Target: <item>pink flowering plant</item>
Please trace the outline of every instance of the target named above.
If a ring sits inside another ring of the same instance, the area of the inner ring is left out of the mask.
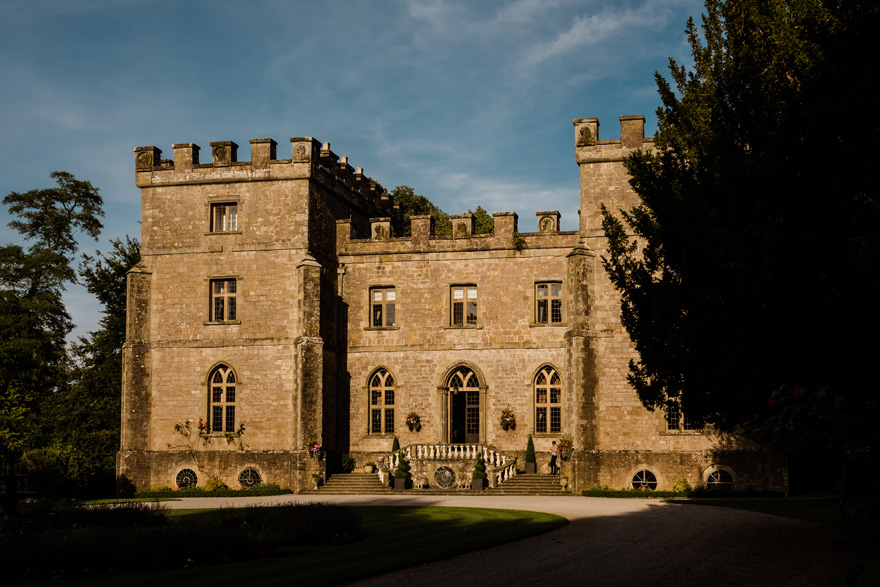
[[[499,420],[502,429],[507,430],[509,429],[514,430],[516,427],[516,418],[514,412],[509,408],[503,410]]]
[[[309,456],[314,459],[319,460],[323,459],[323,446],[319,442],[315,441],[310,441],[308,448]]]

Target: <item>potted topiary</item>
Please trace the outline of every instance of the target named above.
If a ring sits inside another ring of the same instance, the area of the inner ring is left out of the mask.
[[[471,490],[482,491],[484,488],[487,475],[485,471],[485,463],[481,452],[479,453],[475,462],[472,478]]]
[[[390,452],[395,453],[400,450],[400,444],[398,438],[395,436],[393,439],[392,448]]]
[[[376,464],[372,462],[368,462],[366,463],[365,463],[363,468],[364,472],[365,473],[372,474],[375,470]]]
[[[321,484],[323,479],[322,479],[321,475],[317,474],[318,473],[313,473],[312,476],[313,485],[313,489],[317,490]]]
[[[536,456],[533,441],[531,435],[529,435],[528,440],[525,458],[525,464],[526,468],[525,472],[528,474],[536,474]]]
[[[399,454],[398,465],[394,472],[393,488],[395,490],[404,491],[407,487],[407,481],[409,474],[409,466],[406,460],[404,453],[400,452]]]

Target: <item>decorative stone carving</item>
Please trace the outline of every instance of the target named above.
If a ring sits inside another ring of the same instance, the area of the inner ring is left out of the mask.
[[[434,472],[434,478],[437,486],[446,489],[453,487],[456,480],[455,472],[449,466],[441,466]]]
[[[136,171],[148,171],[152,170],[153,164],[153,154],[149,151],[142,151],[137,154],[136,159]]]
[[[577,147],[590,146],[595,145],[597,140],[594,134],[589,126],[584,125],[579,128],[578,133],[576,145]]]
[[[298,163],[305,163],[309,162],[310,158],[310,154],[308,149],[305,144],[300,144],[294,145],[293,152],[293,162]]]
[[[220,146],[213,147],[213,152],[212,156],[213,160],[213,164],[216,166],[229,166],[231,158],[230,153],[230,148],[224,145]]]

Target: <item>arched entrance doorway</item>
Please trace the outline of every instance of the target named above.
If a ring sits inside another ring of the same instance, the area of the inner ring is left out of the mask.
[[[480,443],[480,426],[481,402],[480,383],[477,375],[473,370],[465,366],[460,366],[453,370],[447,379],[449,426],[449,443]]]

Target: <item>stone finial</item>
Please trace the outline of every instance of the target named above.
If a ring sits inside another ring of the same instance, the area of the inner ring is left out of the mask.
[[[474,214],[463,214],[459,215],[449,215],[452,223],[452,232],[453,238],[467,238],[474,234]]]
[[[161,153],[162,151],[154,146],[143,146],[134,148],[136,159],[136,171],[141,172],[148,171],[152,171],[153,168],[161,165]]]
[[[212,148],[212,161],[214,167],[226,167],[237,161],[237,153],[238,145],[231,141],[216,141],[209,144]]]
[[[371,236],[372,240],[388,240],[391,236],[391,226],[390,217],[384,217],[380,218],[370,218],[371,232]]]
[[[576,147],[594,146],[598,141],[599,133],[598,135],[599,123],[598,118],[582,118],[573,120],[575,128],[575,141]]]
[[[544,234],[559,232],[560,220],[560,215],[559,211],[536,211],[538,232]]]
[[[251,159],[252,165],[256,168],[267,168],[270,161],[276,160],[277,142],[270,138],[263,138],[261,139],[252,139],[249,141],[251,146]]]
[[[191,170],[193,166],[199,164],[199,155],[200,147],[193,143],[181,143],[179,144],[173,144],[174,153],[175,169],[182,170]]]
[[[621,132],[621,144],[626,148],[640,148],[644,141],[644,133],[645,119],[644,115],[626,115],[620,116]]]

